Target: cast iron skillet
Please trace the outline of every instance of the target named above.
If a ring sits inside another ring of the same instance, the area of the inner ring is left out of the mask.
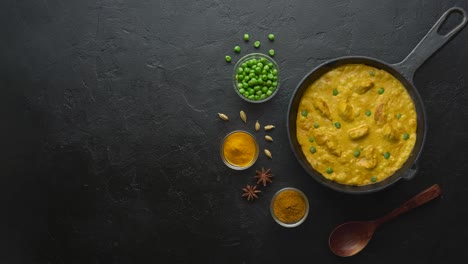
[[[415,71],[419,68],[422,63],[446,43],[467,24],[467,16],[464,10],[457,7],[453,7],[445,12],[419,43],[407,57],[401,62],[394,64],[389,64],[385,62],[374,58],[361,56],[349,56],[337,58],[326,62],[318,66],[304,77],[297,86],[289,105],[287,121],[288,136],[293,152],[300,163],[307,173],[320,183],[335,190],[346,193],[369,193],[381,190],[393,184],[402,178],[408,180],[413,178],[417,171],[417,161],[421,153],[425,140],[427,127],[425,110],[419,93],[413,83],[413,78]],[[388,178],[378,183],[362,186],[351,186],[342,184],[328,180],[313,168],[307,161],[297,140],[296,133],[296,121],[300,99],[305,91],[311,84],[325,73],[338,66],[351,63],[360,64],[364,64],[387,71],[399,80],[404,85],[411,97],[415,105],[417,116],[417,139],[411,155],[401,168]],[[463,16],[461,23],[445,35],[440,35],[438,31],[440,27],[451,13],[458,12]]]

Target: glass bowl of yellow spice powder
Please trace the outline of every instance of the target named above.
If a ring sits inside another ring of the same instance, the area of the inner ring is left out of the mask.
[[[259,147],[257,142],[254,136],[250,133],[246,131],[240,130],[236,130],[227,134],[223,139],[221,143],[221,157],[224,163],[229,167],[236,170],[243,170],[248,168],[252,166],[256,161],[258,157],[259,153]]]
[[[290,187],[286,187],[276,192],[271,201],[270,211],[273,218],[277,223],[285,227],[294,227],[298,226],[304,222],[308,215],[309,211],[309,204],[308,200],[306,196],[303,192],[296,188]]]

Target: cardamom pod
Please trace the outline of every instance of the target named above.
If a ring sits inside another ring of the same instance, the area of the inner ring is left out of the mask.
[[[247,122],[247,118],[246,114],[242,109],[240,112],[240,117],[244,122],[245,124]]]
[[[268,149],[264,149],[264,151],[265,155],[271,159],[272,159],[272,155],[270,151]]]
[[[276,127],[273,125],[268,125],[263,128],[267,131],[268,131]]]
[[[228,121],[229,120],[228,116],[222,113],[218,113],[219,118],[220,118],[225,121]]]
[[[255,130],[258,131],[260,130],[260,124],[257,119],[255,126]]]
[[[266,134],[265,139],[268,141],[273,142],[273,140],[271,136],[267,135]]]

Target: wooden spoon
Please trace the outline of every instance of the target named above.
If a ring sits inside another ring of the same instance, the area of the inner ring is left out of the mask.
[[[437,197],[441,194],[441,190],[438,184],[432,186],[421,192],[403,204],[386,215],[375,220],[367,221],[354,221],[345,223],[338,226],[331,232],[329,239],[329,247],[333,253],[339,256],[344,257],[352,256],[363,250],[372,237],[376,229],[382,224],[402,214],[428,202]]]

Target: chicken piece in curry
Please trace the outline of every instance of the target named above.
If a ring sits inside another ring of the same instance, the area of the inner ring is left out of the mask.
[[[324,74],[306,89],[300,101],[296,123],[297,129],[297,138],[305,156],[314,169],[322,174],[325,178],[346,185],[360,186],[382,181],[396,172],[407,160],[411,154],[416,141],[417,119],[414,103],[402,83],[389,73],[383,70],[362,64],[348,64],[336,68]]]

